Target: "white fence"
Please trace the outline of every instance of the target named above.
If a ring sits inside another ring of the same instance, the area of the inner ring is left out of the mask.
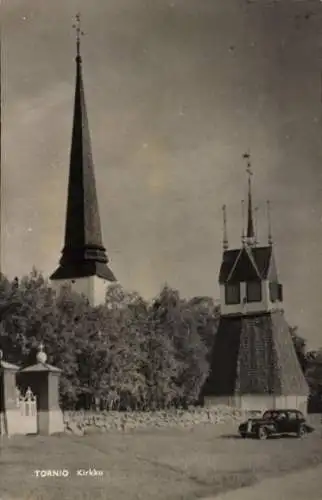
[[[19,410],[20,419],[21,423],[21,434],[36,434],[38,430],[37,419],[37,400],[36,396],[32,392],[28,386],[28,388],[24,395],[23,395],[17,387],[16,405]]]

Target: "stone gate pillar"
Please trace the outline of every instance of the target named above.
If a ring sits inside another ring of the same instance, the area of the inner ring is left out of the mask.
[[[59,382],[61,370],[47,363],[47,355],[43,350],[43,346],[41,343],[37,357],[37,364],[26,367],[20,371],[21,377],[21,382],[24,387],[30,387],[32,391],[37,397],[37,407],[38,429],[38,434],[48,435],[64,431],[64,426],[63,415],[59,403]]]
[[[17,404],[17,396],[16,375],[19,367],[3,360],[3,353],[0,349],[0,435],[11,435],[19,433],[20,421],[20,413]]]

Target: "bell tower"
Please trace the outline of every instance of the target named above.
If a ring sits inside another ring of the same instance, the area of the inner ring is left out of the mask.
[[[106,287],[109,282],[116,282],[115,277],[108,265],[108,257],[102,239],[101,223],[100,219],[89,128],[85,99],[82,71],[82,60],[80,52],[80,38],[82,34],[79,15],[76,15],[76,33],[76,77],[73,124],[70,159],[66,220],[65,225],[65,241],[59,266],[50,278],[54,287],[59,291],[63,287],[70,284],[74,291],[85,296],[94,307],[104,301]]]
[[[224,216],[223,256],[219,274],[219,281],[221,305],[221,315],[214,341],[209,375],[202,392],[202,399],[206,405],[224,404],[245,410],[264,410],[270,408],[294,408],[306,412],[309,389],[297,357],[288,325],[284,317],[282,286],[279,282],[273,251],[273,243],[270,218],[270,204],[267,202],[268,228],[268,244],[258,245],[253,212],[250,156],[248,153],[242,156],[247,160],[248,190],[247,224],[246,233],[242,228],[242,240],[240,248],[229,248],[227,232],[227,215],[225,206]]]

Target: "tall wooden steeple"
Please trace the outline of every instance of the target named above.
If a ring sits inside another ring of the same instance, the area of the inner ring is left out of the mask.
[[[77,14],[76,35],[76,79],[72,135],[69,174],[67,207],[65,229],[65,240],[59,267],[51,276],[51,280],[59,287],[70,283],[74,290],[86,296],[92,304],[96,305],[104,299],[104,289],[107,283],[116,281],[114,275],[108,266],[108,257],[103,242],[92,154],[91,141],[86,107],[82,71],[82,60],[80,50],[80,37],[82,33],[80,27],[80,18]]]

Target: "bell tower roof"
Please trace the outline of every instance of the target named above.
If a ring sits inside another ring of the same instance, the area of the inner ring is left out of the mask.
[[[232,249],[225,252],[224,253],[219,275],[219,283],[223,284],[230,282],[246,282],[256,280],[277,279],[275,260],[272,246],[258,246],[258,247],[250,249],[246,247],[241,249]]]
[[[247,163],[246,171],[248,175],[248,194],[247,215],[245,218],[244,201],[242,201],[242,245],[238,248],[228,248],[227,230],[226,223],[226,205],[223,206],[224,222],[224,234],[223,257],[219,274],[219,284],[236,283],[267,280],[278,281],[277,273],[274,255],[270,212],[271,204],[267,200],[268,238],[268,245],[259,244],[256,232],[253,207],[251,178],[253,174],[251,167],[250,153],[246,152],[241,156]],[[244,220],[246,217],[246,232],[244,228]]]

